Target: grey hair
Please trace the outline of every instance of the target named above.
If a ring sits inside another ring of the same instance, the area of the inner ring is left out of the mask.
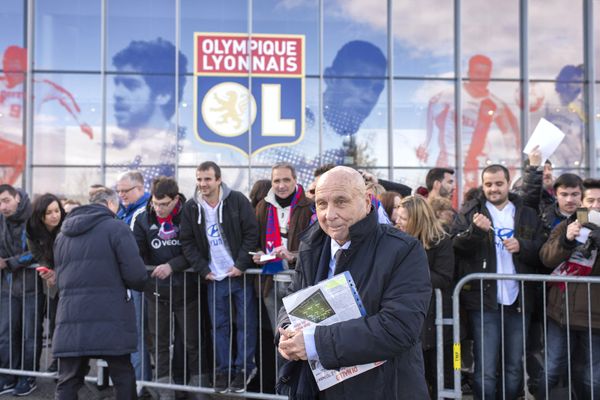
[[[122,173],[118,176],[117,182],[126,179],[135,184],[142,186],[144,185],[144,178],[141,172],[140,172],[136,170],[132,170],[134,171],[129,171]]]
[[[96,191],[90,196],[89,201],[90,204],[102,204],[107,206],[111,203],[115,204],[119,204],[119,198],[117,192],[109,188],[101,188]]]

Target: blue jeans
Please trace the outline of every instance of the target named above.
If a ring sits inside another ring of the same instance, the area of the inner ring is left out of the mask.
[[[131,363],[135,370],[136,380],[148,381],[152,381],[152,373],[149,353],[147,344],[145,342],[144,331],[148,330],[147,304],[144,302],[143,312],[142,316],[142,302],[146,300],[142,292],[132,290],[132,298],[134,302],[136,318],[136,325],[138,334],[137,347],[137,352],[131,354]],[[142,331],[142,317],[144,322]],[[143,365],[143,372],[142,369],[142,363]]]
[[[527,330],[529,314],[525,314],[525,327],[523,327],[523,314],[511,311],[505,309],[503,313],[504,317],[504,340],[502,340],[501,311],[471,311],[469,315],[471,321],[474,344],[474,393],[476,398],[484,398],[490,400],[496,400],[497,382],[496,374],[498,364],[502,369],[502,362],[499,363],[499,355],[503,354],[504,360],[504,387],[498,386],[500,393],[504,392],[506,399],[516,399],[522,389],[523,367],[522,360],[524,351],[523,344],[523,335]],[[483,316],[483,332],[480,326]],[[483,361],[481,358],[483,348]]]
[[[244,286],[244,276],[241,277],[208,283],[208,302],[213,330],[213,338],[216,361],[216,373],[227,374],[230,366],[230,360],[234,356],[229,352],[230,347],[230,325],[233,309],[235,310],[237,330],[236,345],[237,353],[233,362],[232,374],[239,373],[245,368],[249,374],[255,367],[254,358],[255,354],[257,337],[257,317],[256,298],[254,294],[253,284],[247,278]],[[230,308],[230,298],[232,306]]]
[[[42,318],[44,311],[44,295],[41,290],[37,293],[28,293],[14,296],[4,291],[0,294],[0,368],[22,369],[32,371],[39,369],[39,361],[41,353],[42,335]]]
[[[595,399],[600,399],[600,334],[591,334],[592,348],[592,368],[590,368],[590,339],[588,330],[581,331],[570,329],[569,338],[571,353],[571,371],[572,387],[576,393],[578,400],[591,398],[592,384],[591,386],[590,372],[593,368],[593,390]],[[559,325],[551,319],[547,319],[547,384],[549,391],[555,386],[561,376],[567,373],[568,356],[567,329]],[[536,399],[546,399],[546,372],[542,370],[539,377],[539,386],[536,394]]]

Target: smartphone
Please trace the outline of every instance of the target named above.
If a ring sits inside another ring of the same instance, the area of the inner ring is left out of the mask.
[[[51,271],[50,269],[44,266],[38,266],[40,267],[36,267],[36,271],[46,273]]]
[[[581,208],[577,208],[576,213],[576,218],[579,223],[583,225],[583,224],[587,224],[589,222],[589,218],[588,216],[589,212],[587,208],[579,207]]]

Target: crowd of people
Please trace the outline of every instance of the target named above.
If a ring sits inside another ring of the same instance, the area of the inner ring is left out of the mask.
[[[594,212],[600,212],[600,181],[565,173],[554,179],[550,162],[544,163],[537,148],[530,155],[519,183],[513,186],[509,170],[501,165],[486,165],[481,174],[481,186],[468,192],[459,211],[452,207],[456,189],[453,169],[435,167],[428,172],[424,188],[412,189],[348,167],[325,165],[314,171],[314,180],[304,190],[292,164],[280,163],[271,167],[271,179],[256,181],[248,197],[224,183],[219,165],[207,160],[196,169],[196,186],[190,199],[184,196],[175,179],[163,176],[146,183],[139,170],[122,173],[112,187],[92,185],[87,205],[46,193],[31,199],[24,190],[0,184],[0,368],[39,372],[43,337],[51,337],[54,362],[46,369],[58,372],[56,399],[75,399],[93,358],[105,359],[118,399],[132,399],[149,394],[164,400],[180,396],[166,384],[212,388],[216,393],[245,392],[260,368],[278,370],[277,392],[293,398],[362,399],[416,399],[437,397],[438,386],[435,299],[433,289],[442,289],[444,318],[452,317],[451,294],[458,280],[471,273],[520,274],[546,274],[582,277],[600,275],[600,226],[594,225]],[[475,397],[515,399],[529,391],[537,399],[545,399],[567,371],[578,400],[600,396],[600,295],[596,286],[585,283],[563,284],[489,279],[471,281],[460,290],[464,338],[472,341],[473,366],[470,385]],[[351,273],[366,313],[359,319],[294,331],[282,306],[282,297],[347,270]],[[371,370],[319,392],[308,363],[316,360],[328,369],[385,361]],[[28,395],[36,389],[35,377],[1,374],[0,394]],[[454,363],[450,330],[444,330],[444,386],[452,388]],[[270,349],[281,356],[273,363],[262,360],[260,330],[276,340]],[[244,273],[253,267],[262,269],[258,276]],[[163,384],[144,388],[143,381]]]

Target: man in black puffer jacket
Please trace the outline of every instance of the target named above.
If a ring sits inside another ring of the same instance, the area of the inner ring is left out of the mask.
[[[91,204],[74,209],[65,220],[55,243],[55,257],[56,283],[60,294],[53,340],[53,356],[59,359],[59,377],[56,389],[56,399],[76,399],[78,390],[83,383],[89,358],[101,358],[107,361],[110,375],[115,385],[117,399],[136,399],[135,373],[130,361],[130,354],[136,350],[137,339],[134,308],[129,289],[143,290],[147,279],[147,274],[132,233],[127,225],[114,218],[119,204],[116,192],[110,189],[104,189],[95,193],[90,200]]]

